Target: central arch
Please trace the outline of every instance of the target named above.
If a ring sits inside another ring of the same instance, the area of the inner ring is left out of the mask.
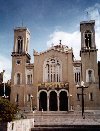
[[[61,91],[59,96],[60,104],[60,111],[68,111],[68,101],[67,92],[65,91]]]
[[[57,111],[57,93],[55,91],[51,91],[50,94],[50,98],[49,103],[50,101],[50,106],[49,107],[50,111]]]
[[[47,93],[45,91],[41,91],[43,92],[40,92],[39,103],[39,110],[40,110],[44,109],[42,110],[47,111]]]

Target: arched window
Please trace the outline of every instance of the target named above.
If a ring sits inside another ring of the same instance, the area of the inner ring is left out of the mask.
[[[21,80],[20,76],[20,73],[17,73],[17,84],[20,84],[20,78]]]
[[[23,38],[20,36],[18,36],[17,41],[17,49],[18,53],[22,53],[23,51]]]
[[[91,33],[88,29],[85,33],[85,44],[86,48],[91,48],[92,44],[91,45],[92,37]]]
[[[28,74],[27,77],[27,84],[32,84],[32,74]]]
[[[91,91],[89,94],[89,100],[92,101],[93,101],[93,93]]]
[[[31,95],[29,93],[27,96],[27,100],[29,103],[31,99]]]
[[[80,82],[80,72],[75,72],[75,80],[73,80],[77,83]]]
[[[92,69],[87,69],[86,72],[86,82],[90,82],[90,83],[95,81],[94,74],[94,70]]]
[[[81,80],[81,67],[74,67],[74,81],[75,83],[79,83]]]
[[[89,82],[92,82],[92,72],[93,71],[89,70],[88,71]]]
[[[62,66],[61,68],[61,62],[55,58],[51,58],[47,60],[44,62],[43,72],[43,76],[44,80],[42,81],[47,82],[60,82],[62,79],[62,70],[61,72],[62,68],[61,70]]]
[[[80,101],[80,94],[77,93],[77,101]]]

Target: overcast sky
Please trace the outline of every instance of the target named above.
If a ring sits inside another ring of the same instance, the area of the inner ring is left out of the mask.
[[[53,42],[55,45],[59,43],[59,40],[62,40],[62,44],[64,44],[68,46],[73,48],[73,51],[76,59],[81,59],[79,58],[80,44],[81,46],[80,37],[80,22],[86,20],[95,20],[96,24],[95,28],[96,30],[96,43],[98,50],[98,60],[100,60],[100,13],[99,15],[100,9],[100,0],[0,0],[0,71],[5,70],[7,71],[5,73],[6,79],[10,79],[11,73],[11,53],[13,50],[14,38],[13,29],[16,27],[21,27],[22,25],[26,27],[30,30],[31,36],[30,45],[30,49],[29,54],[30,54],[32,58],[32,63],[33,61],[33,49],[34,49],[40,52],[46,50]],[[88,11],[88,16],[87,14]]]

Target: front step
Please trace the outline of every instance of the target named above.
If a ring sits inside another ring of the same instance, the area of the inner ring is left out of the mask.
[[[44,112],[40,111],[36,111],[32,112],[29,112],[25,113],[27,117],[27,118],[31,118],[36,117],[34,118],[39,117],[48,116],[46,117],[51,116],[62,116],[66,117],[64,116],[69,117],[73,117],[77,115],[77,116],[81,116],[81,112],[67,111],[42,111]],[[93,117],[94,116],[94,112],[85,112],[85,115],[89,117]]]
[[[42,111],[44,112],[40,111],[37,111],[33,113],[36,115],[42,115],[40,114],[45,115],[53,115],[51,116],[56,115],[63,115],[72,113],[73,114],[70,110],[70,112],[66,111]]]
[[[72,111],[67,112],[69,111],[42,111],[44,112],[40,111],[34,111],[32,112],[28,112],[24,113],[26,114],[28,118],[35,116],[61,116],[65,115],[63,116],[68,115],[73,115],[75,113]]]
[[[57,129],[61,130],[63,127],[63,130],[68,128],[69,130],[69,126],[71,130],[74,124],[74,127],[76,127],[77,127],[77,129],[81,126],[83,128],[86,124],[87,126],[91,125],[95,125],[93,127],[96,125],[99,125],[100,127],[100,115],[97,116],[99,116],[97,120],[94,114],[94,112],[85,112],[85,119],[82,118],[82,116],[81,112],[66,112],[58,111],[60,112],[56,111],[48,111],[50,112],[45,111],[41,112],[42,111],[34,111],[36,112],[31,113],[33,112],[27,114],[27,118],[31,118],[33,117],[35,121],[34,124],[35,128],[31,129],[33,130],[31,131],[38,130],[44,129],[42,131],[47,130],[52,130],[53,127],[56,131],[56,129],[59,130]],[[91,126],[90,128],[92,128]],[[76,128],[73,128],[75,129],[76,129]],[[77,126],[78,124],[78,127]]]
[[[34,114],[35,125],[36,127],[45,125],[47,126],[51,125],[52,126],[59,125],[57,126],[61,125],[59,126],[63,125],[61,126],[68,125],[77,125],[81,124],[85,125],[87,124],[88,126],[91,122],[92,125],[98,124],[97,120],[96,122],[93,114],[94,113],[85,113],[85,119],[82,118],[81,113],[81,112],[76,113],[74,112],[50,112],[46,113],[48,112],[43,112],[43,114],[40,114],[40,111],[39,113],[38,111],[39,114],[36,113],[37,114]],[[99,124],[100,126],[100,123]]]
[[[32,128],[31,131],[78,131],[76,130],[81,131],[79,130],[84,131],[91,131],[89,130],[94,131],[94,130],[99,131],[100,129],[100,125],[56,125],[52,126],[48,125],[50,126],[44,125],[40,127],[38,127]]]

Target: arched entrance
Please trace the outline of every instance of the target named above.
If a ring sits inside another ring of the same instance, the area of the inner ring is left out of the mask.
[[[40,110],[44,109],[42,110],[47,111],[47,93],[44,91],[43,90],[40,94],[39,101],[39,110]]]
[[[49,110],[52,111],[57,111],[57,93],[55,91],[51,91],[50,94],[50,98],[49,102],[50,102]]]
[[[67,92],[65,91],[61,91],[59,95],[60,108],[60,111],[68,111],[68,101]]]

